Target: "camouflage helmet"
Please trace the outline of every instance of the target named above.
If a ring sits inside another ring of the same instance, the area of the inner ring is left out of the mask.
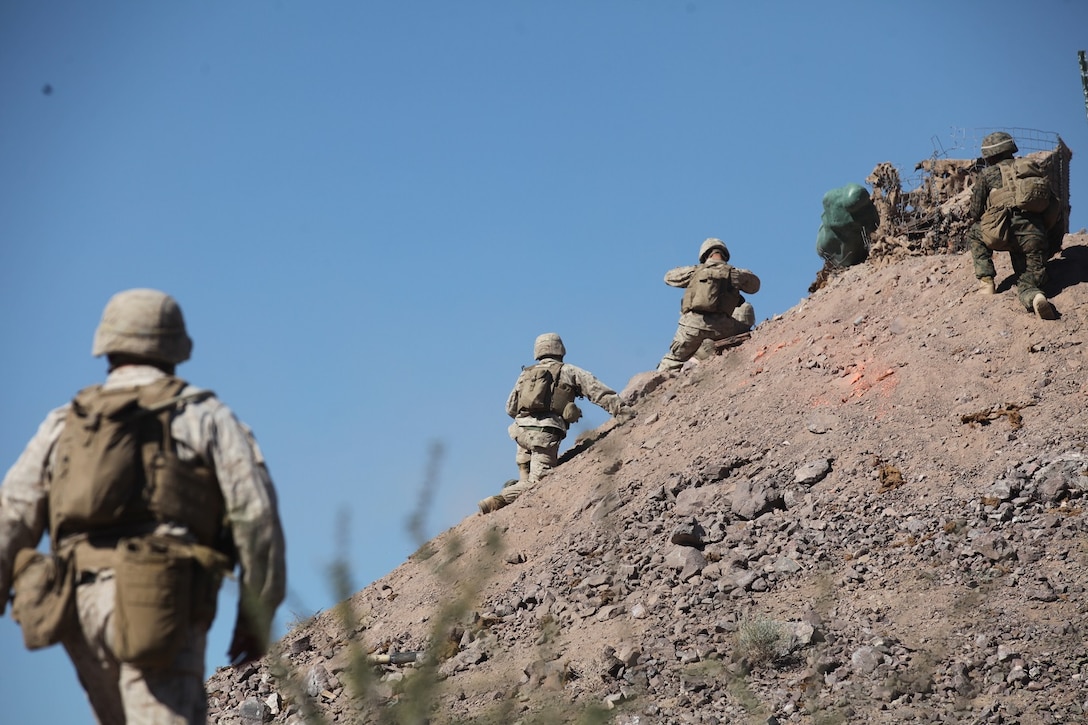
[[[174,298],[160,291],[151,289],[131,289],[115,294],[107,303],[94,336],[92,355],[96,357],[116,353],[122,353],[175,365],[189,359],[193,343],[187,333],[181,309]]]
[[[720,250],[725,261],[729,261],[730,255],[725,243],[721,240],[716,238],[707,238],[702,244],[699,251],[699,263],[704,262],[711,252],[716,249]]]
[[[1011,135],[1005,132],[1000,131],[989,134],[983,138],[981,146],[981,153],[983,157],[987,159],[1007,153],[1015,153],[1019,150]]]
[[[538,336],[534,343],[534,359],[539,360],[546,356],[562,358],[566,352],[563,342],[559,335],[555,333],[545,333]]]

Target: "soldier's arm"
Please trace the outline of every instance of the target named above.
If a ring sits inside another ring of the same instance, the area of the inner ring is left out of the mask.
[[[575,366],[570,366],[565,364],[565,368],[569,367],[576,381],[582,397],[584,397],[608,412],[614,417],[626,408],[625,404],[618,394],[589,372]]]
[[[46,480],[51,458],[65,421],[68,405],[51,412],[42,423],[18,459],[5,476],[0,488],[0,615],[5,611],[11,583],[12,568],[16,553],[23,548],[36,548],[48,524],[47,489]]]
[[[518,410],[518,392],[523,373],[518,375],[519,377],[509,395],[506,404],[506,411],[509,417],[514,418],[517,416]]]
[[[748,270],[734,267],[730,273],[730,281],[735,288],[743,292],[753,294],[758,292],[760,288],[760,278]]]
[[[243,623],[260,645],[267,646],[273,615],[286,594],[285,540],[278,511],[277,497],[262,453],[249,428],[239,421],[227,406],[212,399],[206,420],[211,424],[208,455],[214,466],[224,498],[226,513],[240,568],[240,592],[239,625]]]
[[[985,172],[980,172],[977,177],[974,185],[972,189],[969,211],[972,220],[976,222],[980,220],[986,208],[989,194],[991,187],[989,181]]]
[[[684,288],[688,285],[697,266],[684,266],[671,269],[666,274],[664,278],[665,283],[670,286]]]

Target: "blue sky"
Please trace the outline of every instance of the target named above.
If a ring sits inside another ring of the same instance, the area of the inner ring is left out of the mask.
[[[428,537],[458,522],[515,472],[504,401],[539,332],[560,332],[573,362],[620,390],[633,374],[654,368],[674,333],[681,293],[661,282],[667,268],[692,263],[705,236],[723,237],[735,263],[760,275],[764,287],[750,298],[761,321],[803,300],[822,263],[814,251],[824,191],[863,179],[883,160],[906,169],[977,128],[1018,127],[1057,132],[1072,149],[1072,229],[1088,225],[1082,207],[1088,127],[1076,51],[1088,48],[1088,7],[1078,0],[969,3],[622,1],[104,2],[0,1],[0,300],[1,374],[8,384],[0,417],[0,466],[10,467],[46,412],[104,374],[104,362],[89,357],[92,334],[106,299],[120,289],[147,286],[171,292],[182,304],[196,348],[178,375],[217,392],[257,434],[278,488],[287,537],[290,598],[279,613],[278,635],[290,620],[335,604],[326,574],[338,548],[337,521],[348,521],[346,549],[358,588],[391,571],[418,546],[405,528],[425,478],[430,446],[442,445],[437,492],[423,522]],[[0,618],[0,694],[6,722],[90,722],[82,693],[60,648],[28,654],[10,617]],[[209,643],[208,670],[224,664],[235,600],[227,589]],[[593,407],[583,422],[591,429],[607,418]]]

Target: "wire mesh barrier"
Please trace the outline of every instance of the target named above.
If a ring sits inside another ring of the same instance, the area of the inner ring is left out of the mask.
[[[966,233],[971,223],[969,212],[971,189],[977,174],[987,164],[978,154],[982,137],[997,130],[1008,132],[1016,140],[1018,155],[1034,157],[1051,181],[1051,185],[1062,205],[1061,227],[1063,234],[1068,232],[1069,216],[1069,171],[1072,152],[1057,133],[1024,128],[953,129],[948,146],[936,137],[932,138],[934,150],[930,157],[920,162],[908,173],[888,162],[879,164],[865,181],[872,188],[871,197],[880,214],[880,224],[872,235],[872,256],[879,256],[893,253],[924,254],[961,251],[966,249]]]

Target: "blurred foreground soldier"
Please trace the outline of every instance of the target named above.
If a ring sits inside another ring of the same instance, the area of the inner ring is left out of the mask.
[[[694,355],[704,340],[721,340],[750,330],[756,320],[753,307],[743,299],[740,292],[757,293],[760,287],[760,279],[748,270],[733,267],[728,264],[729,252],[722,240],[708,237],[699,249],[699,265],[674,268],[666,274],[665,281],[669,286],[686,288],[681,305],[681,317],[670,350],[662,359],[657,369],[661,371],[677,370]]]
[[[507,402],[506,411],[514,420],[507,431],[517,445],[516,461],[519,471],[519,480],[509,482],[500,493],[479,502],[480,513],[487,514],[511,503],[522,493],[534,485],[556,465],[558,449],[570,425],[580,419],[581,412],[575,402],[576,397],[586,398],[622,421],[629,420],[635,413],[625,405],[619,395],[587,371],[563,361],[566,351],[560,336],[554,333],[546,333],[537,337],[534,344],[534,358],[539,362],[522,370]]]
[[[285,547],[274,490],[262,455],[249,429],[210,391],[198,389],[174,376],[175,365],[189,359],[192,345],[176,300],[154,289],[132,289],[110,298],[95,334],[92,355],[108,357],[109,371],[104,384],[84,388],[71,402],[50,412],[0,485],[0,614],[13,588],[12,610],[30,650],[61,642],[69,654],[99,723],[193,724],[206,722],[204,679],[206,635],[214,617],[221,577],[240,566],[240,604],[229,655],[234,665],[260,658],[267,650],[273,614],[285,595]],[[35,551],[47,527],[52,547],[48,555]]]
[[[981,154],[987,165],[979,174],[972,191],[970,213],[973,223],[968,232],[968,239],[975,275],[980,281],[980,293],[989,295],[995,293],[993,251],[1007,251],[1016,277],[1018,299],[1025,309],[1043,319],[1051,320],[1057,318],[1057,311],[1041,290],[1047,279],[1045,265],[1052,249],[1047,231],[1057,226],[1061,214],[1060,204],[1050,189],[1049,182],[1038,165],[1030,159],[1013,157],[1018,148],[1013,138],[1006,132],[996,132],[985,136],[981,146]]]

